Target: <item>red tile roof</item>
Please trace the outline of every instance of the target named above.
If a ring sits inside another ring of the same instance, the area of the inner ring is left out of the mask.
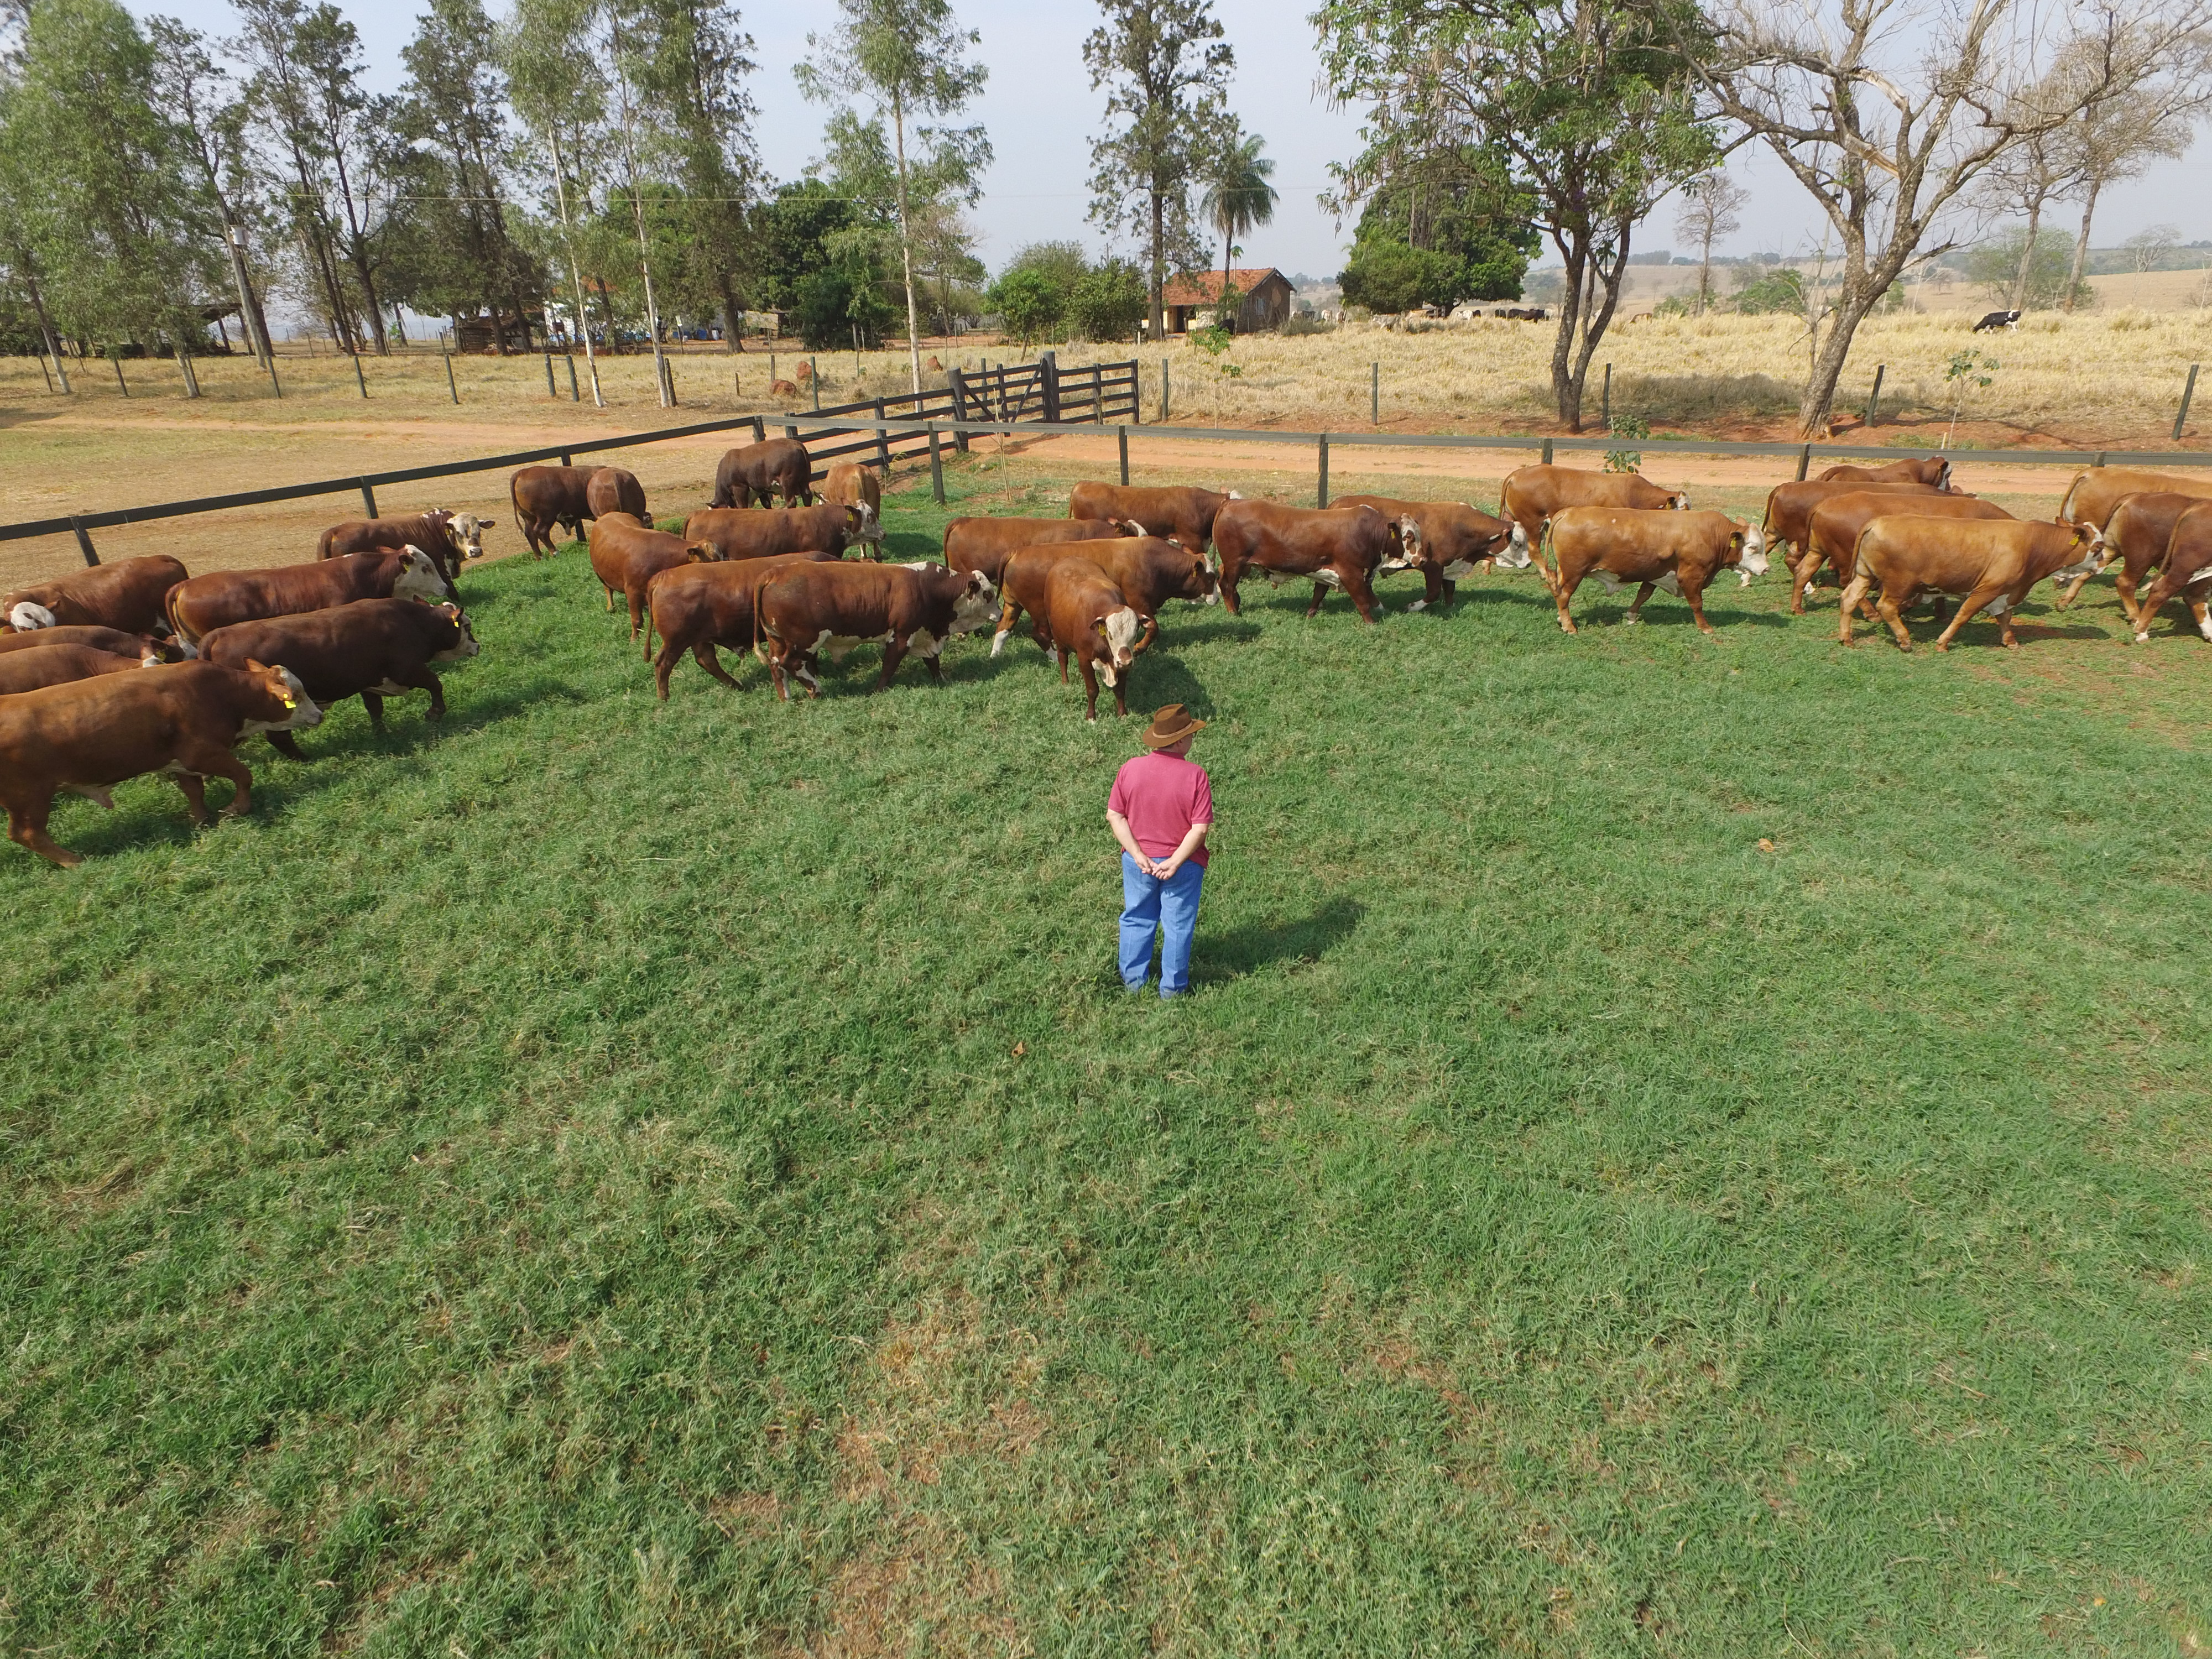
[[[1218,269],[1174,276],[1163,286],[1163,305],[1170,307],[1187,307],[1218,303],[1222,295],[1223,273]],[[1280,277],[1276,268],[1233,269],[1230,278],[1240,294],[1249,295],[1268,277]]]

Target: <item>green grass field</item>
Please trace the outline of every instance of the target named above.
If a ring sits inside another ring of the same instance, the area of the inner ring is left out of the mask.
[[[1138,723],[1092,727],[1030,645],[955,644],[939,690],[915,665],[880,698],[863,651],[812,704],[774,705],[750,661],[733,695],[685,665],[665,708],[574,553],[470,573],[483,657],[453,672],[443,729],[407,700],[380,738],[348,703],[287,763],[255,743],[256,817],[196,835],[163,781],[58,810],[54,833],[90,859],[70,875],[0,847],[7,1061],[0,1072],[0,1652],[71,1654],[2201,1654],[2212,1645],[2212,1308],[2204,852],[2212,659],[2174,607],[2150,647],[2124,647],[2110,586],[2009,654],[1978,624],[1950,656],[1833,645],[1834,602],[1790,622],[1784,575],[1711,593],[1712,641],[1662,594],[1640,630],[1587,589],[1569,641],[1533,575],[1477,580],[1449,613],[1407,616],[1401,577],[1382,628],[1254,586],[1243,616],[1172,608],[1133,701],[1196,707],[1221,817],[1188,1000],[1124,998],[1111,965],[1118,870],[1102,805]],[[895,556],[930,551],[943,515],[893,510]]]

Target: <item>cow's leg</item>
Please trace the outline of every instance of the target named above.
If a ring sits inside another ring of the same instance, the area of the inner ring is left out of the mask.
[[[1638,624],[1643,621],[1642,614],[1643,609],[1656,589],[1656,583],[1649,580],[1641,583],[1625,617],[1625,623],[1630,625]]]
[[[33,796],[9,802],[9,839],[61,868],[73,868],[83,863],[82,857],[57,844],[46,832],[53,801],[50,793],[43,798]]]
[[[1370,625],[1376,624],[1380,606],[1367,573],[1354,569],[1347,574],[1341,573],[1343,589],[1352,600],[1364,621]],[[1318,605],[1319,591],[1317,586],[1316,601]]]
[[[1328,591],[1328,585],[1316,580],[1314,584],[1312,600],[1305,615],[1309,620],[1319,611]]]
[[[732,689],[738,689],[738,684],[720,663],[715,641],[707,640],[700,642],[693,650],[694,658],[709,675]],[[664,647],[664,658],[669,655]]]
[[[994,635],[990,653],[994,656],[999,655],[1022,612],[1022,608],[1009,596],[1003,599],[999,626]]]
[[[1217,575],[1218,585],[1225,611],[1232,617],[1239,614],[1240,604],[1238,592],[1238,583],[1241,577],[1241,563],[1224,559]]]
[[[1696,625],[1704,635],[1711,635],[1717,632],[1705,616],[1702,606],[1702,586],[1684,583],[1680,585],[1681,596],[1688,605]]]
[[[179,771],[169,774],[186,799],[189,820],[197,827],[204,827],[209,821],[204,790],[204,780],[197,774]]]
[[[290,731],[270,730],[263,734],[274,750],[289,758],[304,763],[310,759],[299,748],[294,735]]]
[[[1846,645],[1852,643],[1852,628],[1855,613],[1871,587],[1871,577],[1862,574],[1854,577],[1843,592],[1839,624],[1838,642]],[[1895,624],[1901,629],[1901,623]]]
[[[1805,614],[1804,596],[1820,562],[1817,554],[1808,551],[1790,566],[1792,571],[1792,584],[1790,598],[1790,614],[1802,616]]]
[[[384,697],[376,692],[365,690],[361,695],[362,703],[374,728],[379,731],[382,731],[384,720]]]
[[[2172,594],[2172,589],[2164,571],[2155,575],[2137,609],[2134,623],[2136,629],[2135,641],[2137,644],[2148,641],[2150,628],[2157,615]]]
[[[1133,647],[1133,654],[1140,654],[1148,648],[1157,636],[1158,624],[1156,614],[1149,614],[1143,617],[1144,630],[1136,644]]]
[[[1999,597],[2003,590],[1975,588],[1962,599],[1958,611],[1952,621],[1939,635],[1936,642],[1936,649],[1948,651],[1954,639],[1966,623],[1991,600]]]
[[[1054,646],[1053,649],[1057,659],[1060,680],[1065,686],[1068,682],[1068,668],[1069,653],[1065,649]]]
[[[2133,625],[2137,620],[2137,605],[2138,577],[2133,568],[2124,565],[2115,579],[2115,586],[2130,623]],[[2067,596],[2070,599],[2072,589]]]
[[[1449,589],[1442,578],[1440,568],[1431,562],[1420,567],[1425,584],[1424,598],[1408,606],[1408,611],[1418,611],[1437,606],[1447,597]]]
[[[1555,580],[1548,570],[1545,572],[1547,583],[1553,594],[1559,623],[1564,631],[1571,635],[1577,631],[1572,620],[1571,611],[1571,601],[1581,581],[1582,573],[1578,570],[1571,573],[1563,567]]]
[[[1907,652],[1911,651],[1911,641],[1902,616],[1903,605],[1885,591],[1878,601],[1880,621],[1888,626],[1900,650]],[[1844,625],[1848,629],[1850,618],[1847,613]]]
[[[892,684],[896,670],[905,653],[904,641],[895,635],[884,643],[882,670],[876,689],[880,691],[889,689]]]
[[[1095,723],[1097,717],[1096,710],[1098,691],[1097,682],[1092,663],[1088,656],[1079,653],[1077,659],[1086,692],[1086,723]]]
[[[2208,604],[2205,599],[2191,595],[2185,599],[2201,635],[2209,641],[2212,641],[2212,611],[2208,611]]]

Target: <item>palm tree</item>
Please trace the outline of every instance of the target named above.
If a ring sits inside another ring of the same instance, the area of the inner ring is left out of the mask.
[[[1232,136],[1219,155],[1201,201],[1201,210],[1224,238],[1223,306],[1225,311],[1229,302],[1230,273],[1236,237],[1256,227],[1271,223],[1279,193],[1267,182],[1275,170],[1275,161],[1261,157],[1265,140],[1258,135]]]

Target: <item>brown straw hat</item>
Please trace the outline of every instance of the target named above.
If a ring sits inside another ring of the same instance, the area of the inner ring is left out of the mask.
[[[1191,716],[1183,704],[1173,703],[1158,708],[1141,739],[1147,749],[1156,750],[1168,747],[1194,735],[1208,723]]]

